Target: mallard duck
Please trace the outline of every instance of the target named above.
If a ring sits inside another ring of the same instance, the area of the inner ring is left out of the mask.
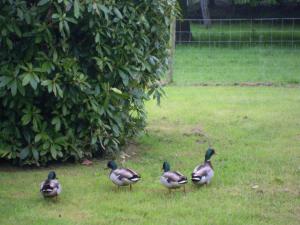
[[[170,193],[171,189],[174,189],[182,187],[184,188],[184,193],[185,191],[185,184],[188,182],[187,177],[184,176],[184,175],[177,171],[170,171],[170,165],[169,163],[165,161],[162,168],[164,172],[160,178],[160,182],[166,187],[170,190],[169,191]]]
[[[60,184],[57,179],[56,174],[54,171],[50,171],[52,172],[49,172],[48,177],[46,180],[41,183],[40,187],[40,191],[45,198],[48,197],[56,197],[61,193],[62,189],[61,185]]]
[[[216,154],[214,149],[210,148],[206,151],[205,157],[204,164],[200,165],[197,166],[194,170],[192,174],[192,178],[191,179],[193,183],[199,185],[206,184],[206,185],[210,183],[211,180],[214,175],[214,172],[213,167],[210,161],[211,157],[215,154]]]
[[[111,169],[111,171],[109,175],[110,180],[119,187],[122,186],[130,186],[130,190],[132,190],[132,184],[137,183],[141,178],[141,176],[139,174],[132,170],[127,168],[118,168],[116,163],[114,162],[116,161],[110,161],[107,163],[107,167]]]

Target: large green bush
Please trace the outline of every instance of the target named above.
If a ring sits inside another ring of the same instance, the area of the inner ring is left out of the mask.
[[[133,136],[145,126],[145,118],[144,101],[152,97],[160,98],[161,89],[158,84],[167,66],[167,50],[169,39],[170,18],[174,7],[174,0],[48,0],[32,1],[14,0],[0,0],[0,157],[22,164],[43,164],[53,160],[79,159],[92,156],[98,152],[115,152],[129,138]]]

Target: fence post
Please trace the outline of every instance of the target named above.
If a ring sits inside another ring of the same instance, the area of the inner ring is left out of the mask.
[[[174,57],[175,51],[176,33],[176,17],[174,17],[170,27],[170,48],[169,53],[168,66],[169,66],[167,74],[167,81],[166,81],[168,84],[173,82],[173,77],[174,69],[173,71]]]

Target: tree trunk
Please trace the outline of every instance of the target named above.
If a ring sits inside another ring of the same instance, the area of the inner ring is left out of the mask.
[[[200,0],[200,5],[202,14],[203,22],[203,23],[206,28],[209,28],[211,25],[211,20],[209,10],[209,0]]]
[[[167,83],[172,83],[173,81],[173,75],[174,71],[173,69],[174,61],[175,47],[175,43],[176,37],[175,39],[176,27],[176,18],[173,18],[173,21],[170,28],[170,46],[169,63],[169,69],[167,75]]]

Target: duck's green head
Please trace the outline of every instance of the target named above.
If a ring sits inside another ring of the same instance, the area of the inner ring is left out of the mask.
[[[163,164],[162,170],[163,168],[164,172],[166,172],[170,171],[170,164],[169,163],[165,161]]]
[[[110,161],[107,163],[107,167],[113,170],[117,169],[117,163],[116,165],[115,161]]]
[[[52,180],[57,178],[56,175],[57,174],[53,171],[52,171],[50,172],[49,172],[48,176],[48,180]]]
[[[211,160],[210,159],[214,154],[216,154],[214,149],[210,148],[208,148],[208,150],[206,152],[205,157],[205,161]]]

